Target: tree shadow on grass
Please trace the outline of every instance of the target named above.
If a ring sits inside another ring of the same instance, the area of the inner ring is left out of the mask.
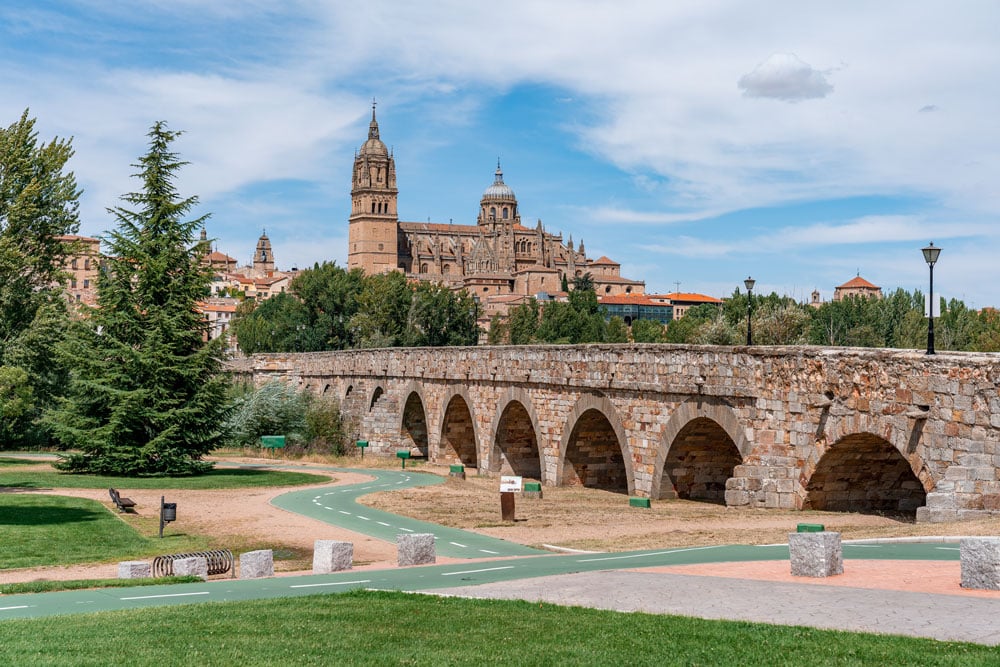
[[[46,487],[30,482],[21,482],[17,483],[0,485],[0,494],[7,493],[19,493],[45,491],[51,491],[52,487]]]
[[[63,507],[52,505],[35,505],[37,506],[0,507],[0,525],[38,526],[77,523],[95,521],[102,517],[106,512],[76,507]]]

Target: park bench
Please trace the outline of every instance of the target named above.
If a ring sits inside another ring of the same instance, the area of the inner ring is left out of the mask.
[[[129,512],[135,508],[136,504],[132,499],[125,497],[121,497],[118,491],[113,488],[109,488],[109,493],[113,502],[120,512]]]

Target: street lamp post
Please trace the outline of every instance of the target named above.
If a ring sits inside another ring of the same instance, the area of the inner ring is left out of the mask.
[[[752,290],[755,284],[755,280],[748,276],[748,277],[744,282],[747,292],[748,299],[747,300],[747,338],[746,342],[747,346],[752,346],[752,340],[751,314],[752,308]]]
[[[922,252],[925,260],[929,267],[930,281],[928,323],[927,354],[935,354],[934,341],[934,307],[933,284],[933,269],[941,251],[941,248],[935,247],[932,241],[927,247],[922,248]]]

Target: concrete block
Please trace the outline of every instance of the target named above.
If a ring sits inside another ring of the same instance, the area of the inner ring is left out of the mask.
[[[313,574],[324,574],[351,569],[353,562],[353,543],[349,542],[330,540],[316,540],[314,544],[313,569]]]
[[[954,509],[938,509],[924,506],[923,508],[918,508],[916,516],[916,521],[920,522],[935,523],[953,522],[958,520],[958,510]]]
[[[412,534],[399,534],[396,539],[398,552],[397,561],[399,566],[409,566],[436,563],[436,552],[433,534],[410,533]]]
[[[789,547],[791,566],[791,574],[795,576],[816,577],[824,577],[843,574],[843,563],[841,537],[840,532],[824,531],[823,532],[795,533],[789,533]]]
[[[964,538],[960,542],[961,576],[961,587],[972,589],[1000,590],[1000,538],[994,537],[977,537],[975,538]]]
[[[273,550],[259,550],[244,553],[240,555],[240,579],[250,579],[270,577],[274,576],[273,555]]]
[[[150,578],[152,575],[150,563],[143,561],[127,561],[118,563],[118,579],[127,579]]]
[[[190,558],[175,559],[172,564],[173,574],[176,576],[196,576],[206,580],[208,579],[208,566],[206,557],[188,557]]]
[[[930,508],[944,510],[957,508],[955,496],[953,492],[948,493],[932,492],[926,493],[926,506]]]

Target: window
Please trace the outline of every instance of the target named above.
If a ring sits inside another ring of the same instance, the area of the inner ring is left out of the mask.
[[[90,287],[90,280],[88,279],[84,279],[83,283],[83,287],[86,289]]]
[[[78,269],[78,261],[75,257],[71,262],[71,268],[75,270],[76,269]]]
[[[494,219],[496,218],[496,207],[490,207],[490,217]]]
[[[509,219],[509,210],[507,207],[503,207],[502,212],[502,216],[504,220]]]
[[[381,251],[384,249],[384,245],[383,243],[379,243],[378,246],[378,250]]]
[[[71,288],[76,288],[77,286],[77,280],[75,279],[71,279],[70,284]]]
[[[84,270],[88,270],[91,268],[90,265],[90,260],[89,258],[85,258],[84,263]]]

